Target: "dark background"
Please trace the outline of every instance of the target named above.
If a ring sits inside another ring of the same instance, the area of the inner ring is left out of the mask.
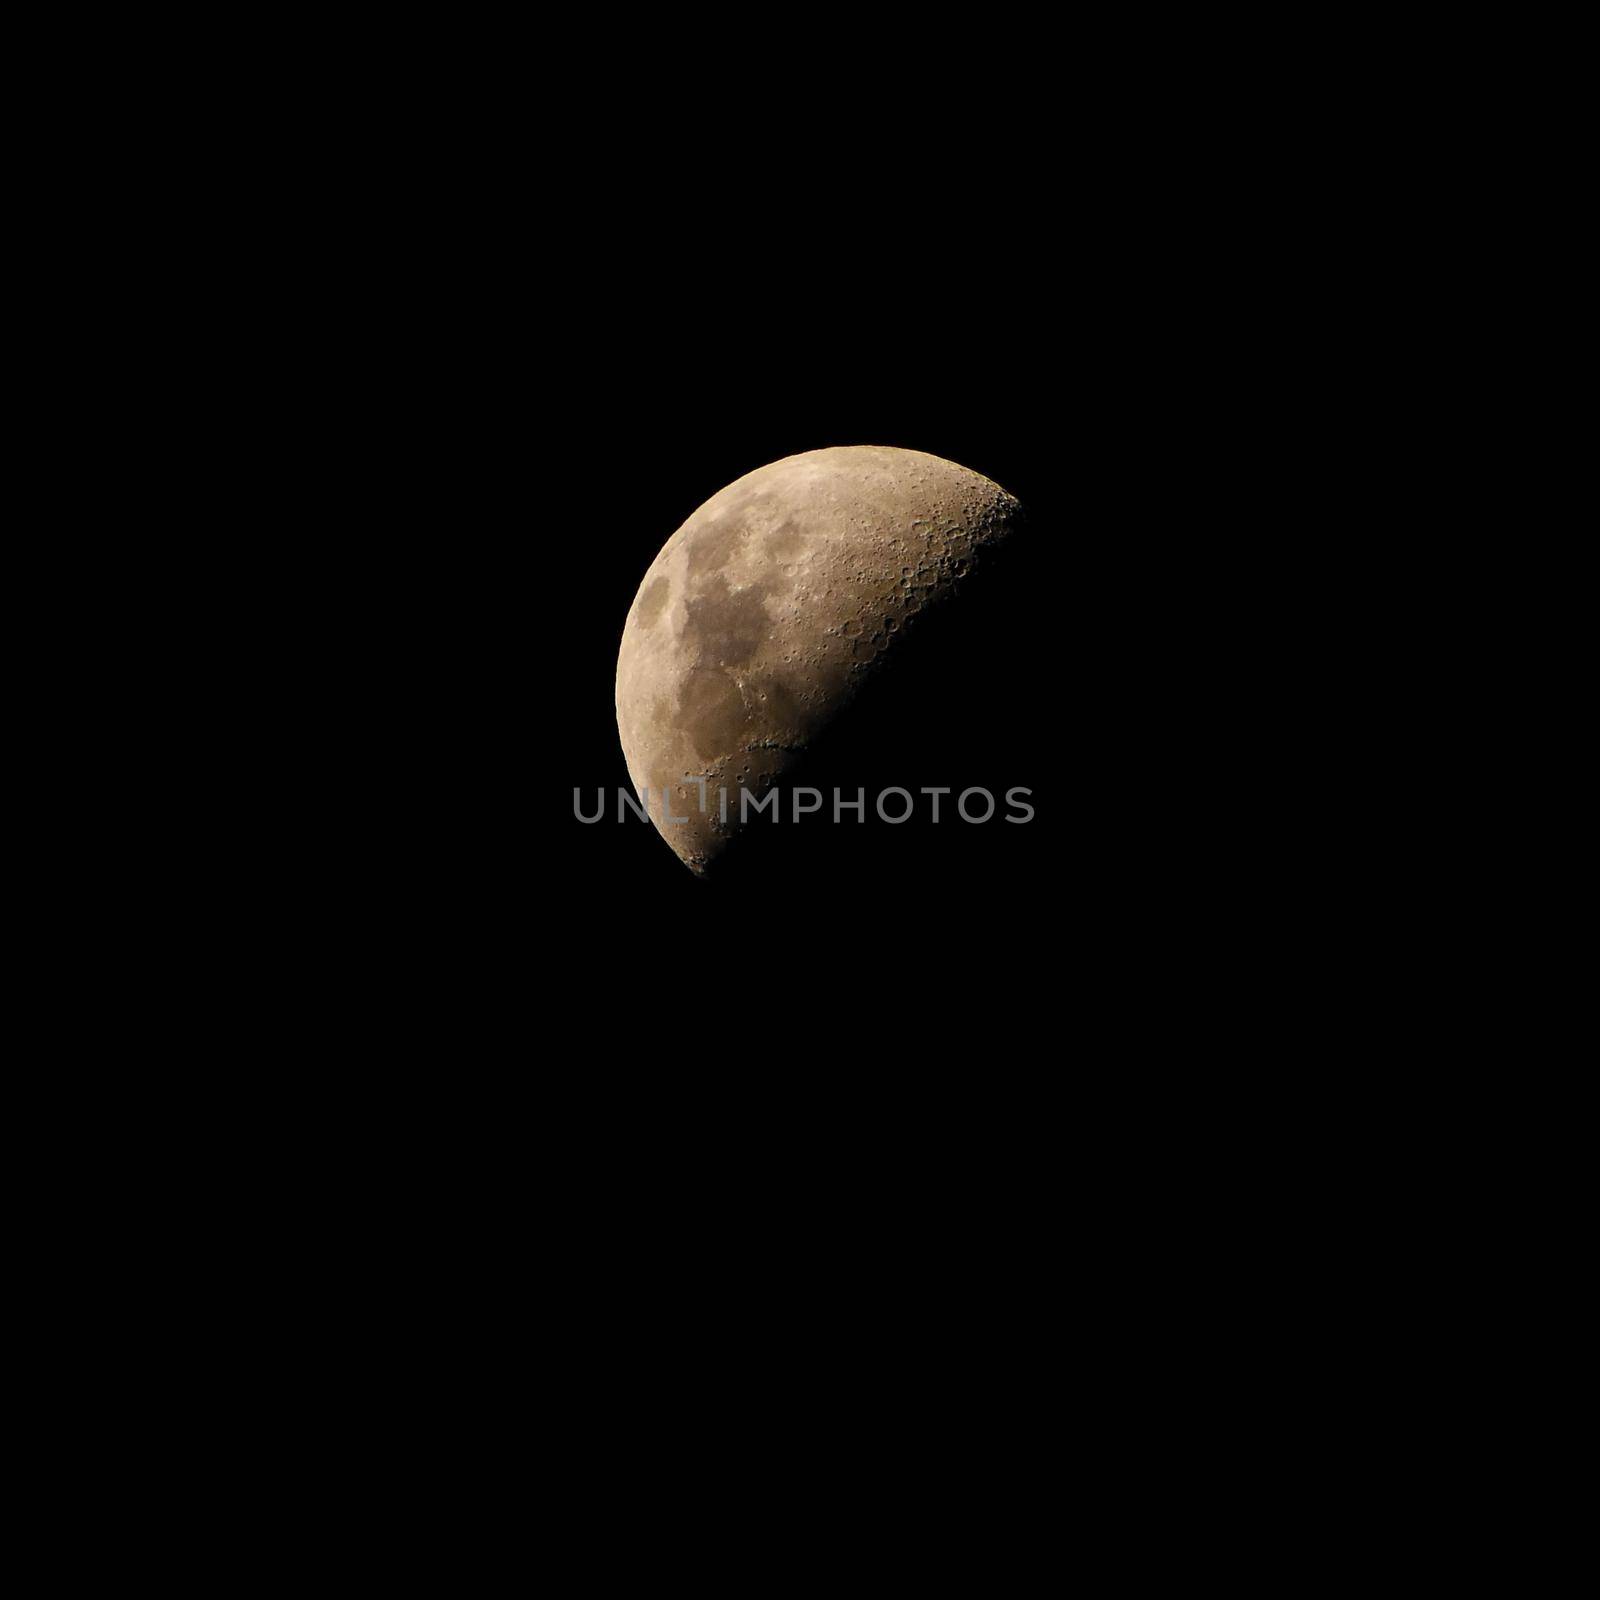
[[[397,1290],[352,1370],[427,1309],[459,1325],[476,1375],[485,1339],[504,1337],[541,1392],[597,1358],[604,1404],[646,1418],[688,1393],[673,1333],[731,1376],[781,1329],[898,1377],[925,1427],[944,1425],[953,1366],[990,1408],[998,1372],[1015,1414],[1067,1375],[1105,1389],[1099,1349],[1129,1351],[1139,1370],[1112,1395],[1217,1390],[1193,1330],[1233,1327],[1218,1242],[1263,1235],[1240,1275],[1280,1304],[1240,1341],[1247,1356],[1283,1327],[1280,1263],[1304,1259],[1304,1239],[1267,1238],[1307,1139],[1344,1086],[1302,1066],[1361,972],[1325,939],[1314,873],[1331,833],[1294,802],[1328,775],[1294,769],[1284,747],[1318,718],[1286,640],[1350,545],[1327,537],[1330,470],[1360,446],[1361,412],[1307,471],[1298,396],[1327,299],[1300,294],[1285,268],[1279,184],[1247,197],[1258,239],[1216,194],[1232,163],[1198,161],[1192,128],[1152,124],[1135,98],[1091,124],[1072,92],[1104,68],[1082,57],[1031,108],[1058,129],[1021,127],[1008,54],[985,116],[943,93],[948,74],[898,74],[901,143],[766,159],[752,182],[675,151],[653,171],[648,125],[613,164],[572,159],[603,106],[536,141],[485,138],[450,161],[394,161],[394,229],[347,264],[320,239],[303,256],[317,317],[269,291],[265,311],[316,330],[263,428],[262,480],[283,488],[239,590],[281,570],[263,657],[282,738],[271,824],[244,842],[284,917],[244,959],[263,980],[228,1022],[278,1031],[237,1123],[254,1130],[281,1104],[286,1128],[259,1186],[264,1207],[300,1199],[332,1283],[363,1299],[380,1250]],[[700,503],[742,473],[797,450],[862,441],[930,450],[995,478],[1032,513],[1003,583],[953,614],[963,646],[831,756],[836,782],[1029,786],[1037,816],[1026,826],[758,825],[766,850],[726,883],[695,881],[647,824],[581,826],[572,793],[626,783],[611,701],[616,649],[630,600],[657,549]],[[830,107],[776,100],[764,77],[751,123],[704,95],[719,155],[773,115],[807,138]],[[365,158],[328,199],[348,219],[372,192]],[[345,1192],[305,1202],[310,1145]],[[196,1143],[231,1165],[233,1143],[210,1126]],[[1250,1045],[1264,1046],[1259,1080],[1234,1070]],[[1308,966],[1326,981],[1308,1002],[1294,988]],[[1087,1323],[1091,1352],[1060,1354]],[[1265,1151],[1259,1177],[1233,1152]]]
[[[654,1016],[716,1007],[801,1021],[858,993],[886,993],[924,1031],[946,1018],[994,1044],[993,1017],[1052,1020],[1073,1003],[1137,1026],[1172,1013],[1147,1003],[1152,991],[1218,1004],[1202,974],[1236,938],[1281,780],[1262,759],[1282,730],[1281,697],[1260,641],[1280,621],[1275,490],[1259,449],[1274,397],[1242,390],[1191,328],[1112,273],[1069,304],[1036,256],[1030,272],[906,284],[867,276],[854,293],[806,301],[794,278],[774,297],[644,303],[607,279],[567,302],[568,322],[541,304],[503,349],[464,305],[455,350],[395,372],[395,428],[369,465],[395,522],[364,536],[372,553],[343,572],[371,628],[347,703],[335,707],[337,759],[359,773],[359,803],[334,816],[333,845],[366,917],[497,1005],[530,963],[555,1010],[581,1001],[584,1037],[608,1049],[656,1048]],[[579,824],[572,799],[628,784],[613,705],[616,654],[629,604],[658,549],[699,504],[744,473],[791,453],[854,442],[927,450],[985,474],[1020,498],[1025,525],[939,626],[946,643],[891,695],[875,689],[801,782],[868,791],[866,822],[753,823],[749,846],[721,877],[697,880],[644,822]],[[988,824],[940,823],[881,824],[870,797],[887,784],[991,788],[1001,807]],[[1032,822],[1002,822],[1011,786],[1031,788]]]
[[[454,280],[425,336],[373,339],[362,392],[383,391],[382,429],[363,428],[358,481],[381,485],[381,517],[354,495],[337,600],[359,606],[361,660],[334,712],[336,760],[359,777],[325,842],[360,917],[403,953],[395,968],[442,974],[462,1026],[530,991],[585,1052],[706,1052],[724,1063],[798,1039],[839,1056],[929,1046],[1046,1052],[1068,1027],[1119,1048],[1238,1008],[1282,955],[1280,911],[1317,844],[1284,832],[1302,776],[1277,755],[1303,718],[1292,652],[1279,647],[1302,613],[1327,494],[1301,456],[1293,396],[1274,380],[1273,349],[1241,337],[1238,287],[1175,257],[1176,242],[1120,234],[1115,205],[1096,201],[1068,252],[1037,188],[975,241],[923,227],[912,264],[882,247],[870,203],[830,220],[825,239],[771,267],[774,238],[758,207],[740,214],[739,255],[696,253],[694,197],[674,197],[673,232],[574,234],[552,280],[529,273],[527,253],[476,240],[470,281]],[[661,544],[710,496],[749,470],[807,449],[858,442],[925,450],[985,474],[1021,499],[1028,519],[987,578],[943,620],[948,647],[918,680],[868,706],[801,781],[869,792],[866,822],[755,823],[737,871],[698,881],[645,822],[580,824],[572,800],[628,783],[613,711],[615,659],[630,601]],[[884,825],[871,814],[870,796],[885,785],[1032,789],[1033,821],[927,824]],[[842,1043],[833,1019],[860,1011],[867,1019]]]

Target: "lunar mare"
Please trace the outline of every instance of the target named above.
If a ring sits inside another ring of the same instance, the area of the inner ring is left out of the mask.
[[[635,792],[648,790],[650,815],[669,845],[695,872],[703,872],[740,828],[742,790],[759,800],[881,665],[928,606],[944,598],[1015,523],[1018,502],[989,479],[941,458],[900,448],[859,446],[822,449],[784,459],[748,473],[709,499],[669,538],[644,577],[625,623],[617,669],[616,706],[620,738]],[[684,821],[663,820],[663,794],[671,815]],[[727,793],[726,822],[718,798]]]

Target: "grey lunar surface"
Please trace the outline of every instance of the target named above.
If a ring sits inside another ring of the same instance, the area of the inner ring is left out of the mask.
[[[895,648],[922,610],[958,585],[973,561],[1011,529],[1018,503],[992,481],[944,459],[899,448],[860,446],[822,449],[787,458],[750,472],[708,500],[669,539],[648,570],[627,617],[618,660],[616,706],[621,743],[636,794],[649,789],[649,813],[669,845],[695,872],[703,872],[739,827],[741,789],[760,799]],[[728,820],[720,818],[719,791],[726,788]],[[671,813],[686,821],[663,821],[663,790]]]

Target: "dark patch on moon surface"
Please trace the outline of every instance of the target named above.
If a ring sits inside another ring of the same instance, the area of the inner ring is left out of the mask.
[[[720,573],[686,604],[685,643],[694,651],[697,664],[711,666],[740,666],[752,660],[771,628],[765,605],[767,586],[758,584],[736,591],[731,589]]]
[[[679,705],[681,723],[696,754],[705,759],[711,759],[737,745],[748,720],[743,697],[736,682],[724,673],[714,668],[695,667],[684,682]],[[678,782],[687,774],[679,774],[668,781]]]
[[[774,530],[768,542],[768,547],[771,553],[781,561],[798,553],[804,546],[804,535],[797,523],[791,518]]]
[[[668,577],[662,576],[646,583],[639,595],[636,614],[638,625],[644,628],[652,627],[660,616],[669,596],[671,585]]]

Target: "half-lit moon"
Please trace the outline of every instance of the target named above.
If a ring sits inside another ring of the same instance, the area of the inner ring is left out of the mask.
[[[648,790],[651,816],[674,851],[695,871],[703,871],[738,829],[743,788],[760,798],[878,667],[925,608],[959,583],[970,565],[1012,528],[1018,502],[985,477],[938,457],[899,448],[864,446],[821,449],[781,460],[745,475],[707,501],[667,541],[646,574],[625,623],[617,670],[616,705],[621,742],[636,793]],[[726,790],[728,818],[724,823],[719,795]]]

